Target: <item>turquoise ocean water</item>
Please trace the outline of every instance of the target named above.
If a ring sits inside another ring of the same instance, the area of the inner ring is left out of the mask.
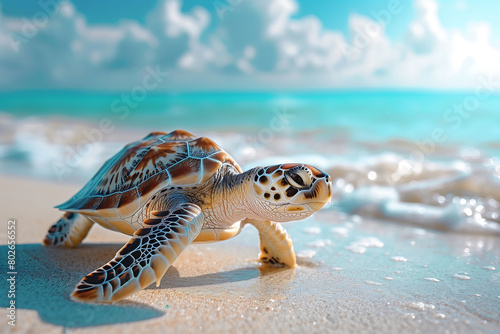
[[[296,133],[307,131],[324,131],[334,136],[344,136],[353,140],[372,141],[382,141],[399,138],[414,141],[432,139],[433,131],[438,130],[443,143],[458,143],[468,145],[493,144],[500,141],[500,95],[493,95],[479,101],[474,94],[459,93],[411,92],[378,91],[373,92],[295,93],[196,93],[175,95],[152,93],[144,97],[134,97],[127,93],[100,93],[56,91],[29,91],[0,94],[0,111],[18,119],[34,116],[41,118],[53,118],[60,117],[80,120],[97,121],[103,118],[110,118],[118,127],[150,128],[169,130],[175,128],[181,128],[220,131],[256,131],[269,126],[270,120],[276,112],[287,115],[287,129]]]
[[[500,234],[500,95],[481,96],[481,100],[473,93],[457,93],[376,91],[366,92],[359,91],[308,93],[208,93],[168,94],[151,93],[143,96],[126,93],[107,93],[52,91],[27,91],[0,94],[0,172],[47,179],[57,182],[84,184],[104,162],[129,142],[138,140],[151,131],[171,131],[180,127],[197,135],[211,137],[246,169],[254,166],[288,162],[301,162],[315,165],[329,172],[335,181],[335,205],[341,211],[460,230],[487,230]]]

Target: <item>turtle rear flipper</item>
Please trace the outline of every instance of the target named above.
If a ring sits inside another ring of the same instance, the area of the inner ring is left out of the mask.
[[[60,247],[63,246],[72,248],[78,246],[87,235],[94,222],[83,215],[78,213],[67,212],[53,225],[52,225],[43,241],[44,246],[56,246]]]
[[[280,266],[287,266],[293,269],[296,265],[296,256],[293,247],[293,243],[287,231],[278,222],[266,221],[254,219],[247,219],[242,223],[254,225],[259,230],[260,244],[260,249],[259,258],[261,262],[271,265]]]
[[[196,204],[184,203],[169,211],[156,212],[157,217],[163,213],[166,216],[150,219],[146,219],[143,224],[148,226],[137,230],[130,241],[118,251],[113,260],[84,277],[71,295],[72,300],[82,302],[112,302],[120,300],[148,286],[155,281],[158,287],[162,278],[169,267],[186,247],[197,237],[201,230],[203,223],[203,217],[200,209]]]

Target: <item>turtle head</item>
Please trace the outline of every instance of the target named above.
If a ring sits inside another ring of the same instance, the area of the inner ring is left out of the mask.
[[[258,168],[256,169],[251,190],[256,200],[255,210],[261,219],[283,222],[304,219],[321,209],[327,203],[331,201],[332,193],[332,184],[330,176],[326,173],[312,166],[301,164],[282,164]]]

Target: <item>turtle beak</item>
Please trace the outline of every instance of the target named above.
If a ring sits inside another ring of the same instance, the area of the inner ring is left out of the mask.
[[[324,177],[315,181],[313,186],[311,189],[304,193],[304,197],[307,199],[307,203],[303,203],[306,205],[314,212],[318,211],[324,207],[328,203],[332,202],[332,185],[331,178],[327,175]]]

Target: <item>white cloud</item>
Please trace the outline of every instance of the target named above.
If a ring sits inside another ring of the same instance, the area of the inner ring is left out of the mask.
[[[198,61],[202,61],[206,52],[203,48],[199,41],[200,37],[210,22],[210,15],[207,10],[201,7],[196,7],[189,13],[185,14],[181,12],[181,2],[173,0],[164,0],[159,2],[156,7],[149,16],[147,22],[147,26],[158,41],[158,47],[156,50],[155,62],[161,65],[169,67],[180,65],[183,68],[193,68]],[[201,55],[202,59],[198,59],[197,55]]]
[[[151,32],[140,25],[136,22],[132,21],[121,21],[118,32],[120,33],[115,43],[114,50],[112,57],[106,60],[109,67],[119,69],[137,68],[150,63],[154,60],[155,54],[155,48],[157,47],[158,43],[157,39],[153,36]]]
[[[71,3],[65,2],[47,24],[35,26],[37,33],[27,37],[26,32],[33,24],[27,19],[4,17],[0,9],[0,88],[90,88],[127,89],[137,83],[145,66],[158,66],[172,72],[172,78],[164,88],[192,89],[217,88],[225,89],[347,87],[421,87],[452,88],[473,87],[478,74],[500,72],[500,50],[492,45],[490,24],[483,22],[471,22],[466,32],[444,28],[439,19],[437,2],[433,0],[415,0],[415,18],[409,24],[402,40],[394,42],[387,37],[384,26],[371,18],[354,13],[349,16],[347,37],[339,32],[326,29],[316,16],[296,18],[301,9],[295,0],[253,0],[238,3],[220,19],[201,6],[182,13],[180,0],[160,0],[143,25],[135,21],[122,21],[115,25],[90,25]],[[13,36],[20,41],[18,53],[13,49]]]
[[[415,2],[416,18],[410,25],[407,35],[409,45],[416,54],[426,54],[430,53],[442,44],[446,42],[447,33],[441,25],[438,15],[438,4],[433,0],[418,0]]]
[[[410,25],[405,42],[403,46],[406,58],[396,65],[402,69],[401,73],[408,73],[413,80],[415,85],[421,85],[425,86],[425,82],[434,82],[436,87],[463,87],[472,86],[477,83],[477,76],[500,72],[500,64],[497,60],[499,50],[495,50],[490,44],[488,23],[470,23],[466,35],[456,29],[447,30],[443,28],[439,20],[437,3],[433,0],[418,0],[416,4],[417,13],[415,19]]]

